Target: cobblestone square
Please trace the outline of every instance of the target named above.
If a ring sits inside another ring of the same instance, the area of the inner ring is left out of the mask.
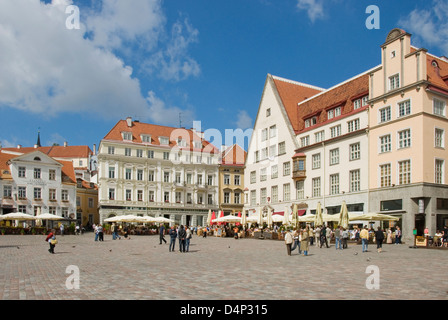
[[[129,240],[114,240],[106,234],[104,242],[95,242],[93,234],[88,233],[80,236],[59,236],[54,255],[50,254],[44,236],[17,236],[9,235],[0,237],[0,299],[5,300],[317,300],[414,300],[447,300],[448,280],[446,269],[448,262],[448,250],[413,249],[406,245],[383,245],[383,253],[376,253],[376,245],[370,245],[368,253],[362,253],[361,245],[351,244],[344,250],[335,250],[334,244],[329,248],[310,247],[309,256],[301,256],[296,250],[292,256],[287,256],[285,242],[276,240],[240,239],[193,236],[188,253],[180,253],[176,242],[176,252],[168,252],[168,244],[160,245],[158,236],[134,236]],[[366,282],[371,275],[368,266],[379,267],[379,289],[367,289]],[[71,272],[66,268],[70,266],[79,268],[79,289],[70,289]]]

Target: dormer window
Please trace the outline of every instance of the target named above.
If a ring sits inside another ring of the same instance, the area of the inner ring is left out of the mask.
[[[341,107],[338,107],[327,111],[327,118],[328,120],[341,115]]]
[[[165,137],[159,137],[159,141],[161,145],[169,145],[169,138]]]
[[[141,135],[141,138],[142,142],[147,143],[151,143],[151,135]]]
[[[309,127],[317,124],[317,117],[315,116],[311,118],[305,120],[305,128],[308,128]]]
[[[194,143],[194,148],[197,149],[201,149],[202,147],[202,142],[200,141],[196,141],[192,142]]]
[[[186,141],[180,138],[178,138],[177,141],[177,145],[180,147],[186,147],[187,145]]]
[[[123,140],[130,141],[132,141],[132,133],[130,132],[122,132]]]

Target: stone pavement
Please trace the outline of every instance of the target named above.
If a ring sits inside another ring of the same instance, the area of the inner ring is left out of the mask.
[[[341,250],[311,247],[309,256],[302,256],[295,251],[292,256],[287,256],[284,242],[275,240],[241,239],[209,237],[205,238],[194,236],[191,242],[190,253],[168,252],[168,244],[159,245],[159,236],[133,236],[131,240],[113,240],[106,234],[104,242],[94,242],[93,234],[88,233],[81,236],[59,236],[54,255],[50,254],[44,236],[0,236],[0,300],[7,300],[293,300],[335,300],[388,300],[401,299],[448,300],[448,250],[412,249],[407,245],[384,245],[382,254],[377,254],[375,245],[370,245],[369,252],[363,254],[360,245],[351,244],[348,249]],[[379,289],[366,287],[366,281],[373,274],[367,269],[371,265],[379,274]],[[79,268],[79,289],[69,289],[66,284],[73,285],[73,272],[67,270],[68,265]]]

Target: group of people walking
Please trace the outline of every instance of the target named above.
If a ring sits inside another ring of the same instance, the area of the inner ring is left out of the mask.
[[[169,248],[169,252],[175,252],[176,238],[179,242],[179,252],[189,252],[190,242],[193,233],[190,227],[182,225],[178,227],[172,226],[169,231],[170,241]],[[163,241],[166,245],[167,242],[164,237],[166,231],[165,226],[161,223],[159,230],[160,244],[161,246]]]

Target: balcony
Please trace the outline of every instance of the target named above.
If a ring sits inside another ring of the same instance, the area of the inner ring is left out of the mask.
[[[306,156],[303,154],[296,154],[293,158],[293,174],[292,176],[293,180],[298,181],[304,180],[306,177]]]

